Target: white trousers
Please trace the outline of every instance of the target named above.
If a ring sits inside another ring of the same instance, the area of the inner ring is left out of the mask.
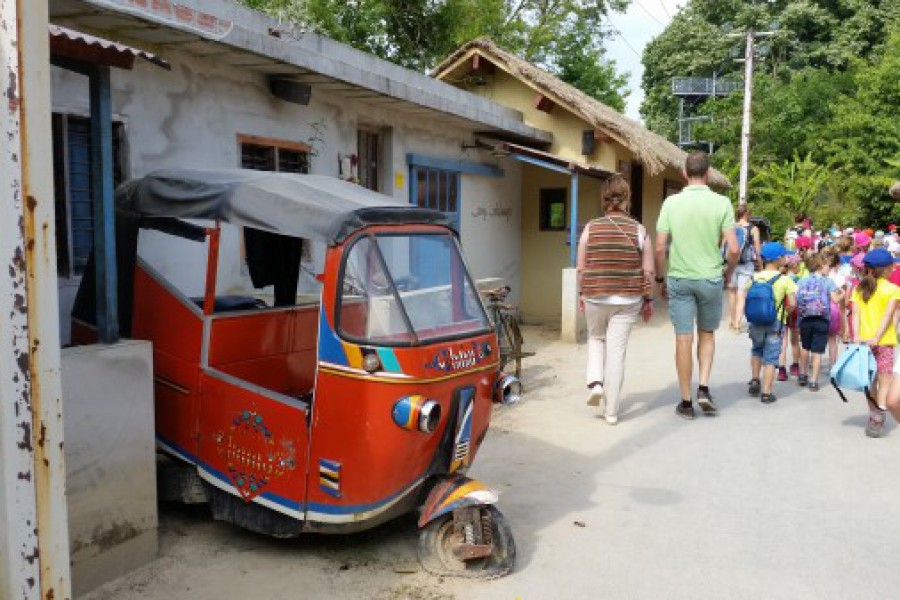
[[[588,333],[587,346],[587,375],[586,380],[588,384],[597,381],[603,383],[605,403],[605,415],[610,416],[617,416],[623,383],[627,345],[630,333],[640,314],[641,301],[632,304],[620,305],[585,302],[585,314]]]

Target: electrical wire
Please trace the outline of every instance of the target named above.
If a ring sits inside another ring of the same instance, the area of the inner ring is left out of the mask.
[[[638,0],[634,0],[634,3],[642,10],[652,19],[665,28],[665,24],[650,11]]]
[[[671,20],[672,16],[669,12],[665,4],[664,0],[659,0],[660,4],[668,18]]]
[[[632,45],[628,40],[621,32],[613,23],[607,14],[607,18],[611,30],[622,39],[622,40],[638,59],[642,61],[642,56]]]

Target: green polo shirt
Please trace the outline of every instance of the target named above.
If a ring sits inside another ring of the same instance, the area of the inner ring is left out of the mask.
[[[723,230],[733,228],[735,224],[734,211],[729,199],[712,191],[705,185],[689,185],[680,192],[667,198],[663,204],[657,224],[657,232],[668,233],[670,237],[668,276],[696,280],[721,278],[723,274],[723,261],[720,248]]]

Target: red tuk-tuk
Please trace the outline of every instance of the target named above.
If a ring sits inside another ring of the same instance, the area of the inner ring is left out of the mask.
[[[331,177],[240,170],[210,171],[165,170],[125,184],[116,193],[120,329],[124,335],[153,342],[157,449],[174,460],[162,472],[161,497],[209,502],[214,517],[265,534],[286,538],[306,532],[341,533],[366,529],[420,508],[419,556],[427,570],[444,575],[495,577],[511,571],[515,557],[514,536],[495,505],[498,496],[466,474],[488,430],[493,402],[515,403],[522,389],[516,379],[499,372],[496,337],[462,257],[457,236],[442,213],[398,204],[386,197]],[[191,261],[178,255],[176,237],[206,244],[206,272],[178,276],[203,286],[203,297],[192,297],[138,254],[139,231],[156,230],[150,237],[173,236],[166,269],[186,269]],[[218,281],[221,236],[225,226],[242,235],[240,250],[253,285],[267,294],[225,295]],[[303,246],[313,240],[327,244],[318,300],[304,301],[297,293]],[[89,268],[79,291],[73,315],[73,343],[95,341],[93,279]]]

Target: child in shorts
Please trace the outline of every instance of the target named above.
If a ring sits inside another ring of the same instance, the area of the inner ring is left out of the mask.
[[[893,319],[900,295],[900,288],[888,282],[887,278],[893,269],[893,257],[886,249],[880,248],[869,251],[863,258],[864,269],[862,278],[852,293],[854,343],[866,344],[870,347],[877,362],[877,377],[867,399],[870,411],[869,420],[865,432],[868,437],[878,438],[883,435],[888,392],[893,378],[894,354],[898,341]]]
[[[805,264],[810,274],[799,281],[797,291],[797,304],[801,350],[798,381],[800,386],[808,386],[809,391],[818,392],[820,388],[818,381],[822,358],[831,338],[832,304],[842,301],[842,291],[838,289],[834,282],[825,275],[825,257],[813,254],[806,258]],[[810,376],[807,375],[812,362]]]
[[[828,348],[830,365],[835,365],[838,353],[838,341],[846,335],[847,325],[846,309],[847,297],[847,284],[846,279],[839,271],[841,264],[841,258],[834,247],[824,250],[821,254],[824,265],[823,272],[834,284],[837,290],[841,291],[841,298],[839,302],[832,302],[829,329],[829,337]]]
[[[759,395],[761,402],[768,404],[776,401],[776,397],[772,390],[781,351],[783,335],[788,315],[795,302],[796,283],[789,277],[781,273],[784,257],[792,254],[779,242],[767,242],[761,246],[760,257],[764,264],[763,270],[754,274],[750,285],[754,282],[771,282],[774,299],[777,310],[777,321],[771,325],[750,324],[749,333],[752,344],[751,357],[751,379],[748,385],[749,394],[754,397]]]
[[[786,328],[786,333],[783,337],[783,347],[779,358],[778,375],[778,381],[787,381],[789,376],[799,376],[800,344],[796,308],[787,313]],[[791,279],[795,284],[799,281],[800,261],[799,256],[795,254],[789,254],[784,257],[783,265],[781,271],[783,275]],[[790,345],[792,361],[789,371],[785,367],[788,356],[788,347]]]

